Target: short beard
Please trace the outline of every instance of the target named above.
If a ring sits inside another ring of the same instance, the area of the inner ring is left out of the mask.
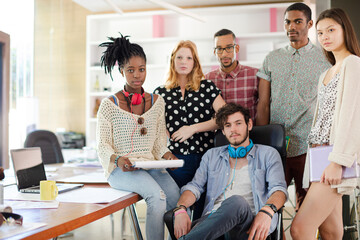
[[[296,42],[300,40],[297,39],[293,39],[289,38],[290,42]]]
[[[245,142],[249,135],[248,127],[247,126],[246,133],[246,134],[243,139],[238,142],[236,142],[236,141],[232,143],[229,141],[231,145],[235,146],[233,147],[235,148],[239,147],[241,144]]]
[[[232,61],[229,65],[224,65],[221,61],[220,64],[221,62],[221,67],[224,68],[228,68],[232,66],[236,60]]]

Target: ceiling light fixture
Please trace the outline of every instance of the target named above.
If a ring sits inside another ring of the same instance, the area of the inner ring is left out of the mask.
[[[120,14],[121,14],[121,15],[125,13],[111,0],[104,0],[110,7],[114,9],[114,11],[115,11]]]
[[[194,19],[202,22],[206,22],[205,19],[189,11],[183,9],[172,4],[170,4],[162,0],[145,0],[147,1],[158,5],[164,8],[186,16],[190,17]],[[124,14],[124,12],[115,4],[113,0],[103,0],[115,11],[120,14]]]
[[[146,0],[148,1],[161,6],[165,8],[166,9],[171,10],[178,13],[183,15],[188,16],[202,22],[206,22],[205,19],[195,14],[190,12],[190,11],[185,10],[172,4],[170,4],[162,0]]]

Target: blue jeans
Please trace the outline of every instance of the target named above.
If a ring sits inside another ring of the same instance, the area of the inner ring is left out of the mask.
[[[120,168],[116,168],[109,176],[108,181],[112,188],[127,191],[138,193],[145,201],[147,205],[146,228],[146,239],[157,240],[164,240],[164,224],[163,217],[165,212],[175,207],[180,196],[180,192],[178,187],[175,182],[167,172],[165,169],[138,170],[130,172],[123,172]]]
[[[178,168],[174,170],[166,169],[178,185],[179,187],[180,188],[185,185],[192,180],[198,167],[199,167],[202,156],[202,154],[193,154],[187,155],[175,154],[176,157],[180,159],[184,160],[184,166],[180,168]]]
[[[203,155],[201,154],[193,154],[187,155],[175,154],[176,157],[184,160],[184,166],[180,168],[173,170],[167,169],[169,170],[167,170],[172,177],[180,188],[185,185],[192,180],[195,174],[195,173],[199,166]],[[193,220],[195,220],[201,217],[205,203],[206,193],[205,191],[201,196],[200,198],[194,205]]]
[[[247,232],[253,222],[254,216],[247,201],[242,197],[238,195],[233,195],[222,202],[221,206],[213,213],[209,217],[209,214],[206,215],[194,222],[194,226],[188,234],[183,236],[178,239],[183,240],[207,240],[216,239],[227,233],[230,239],[235,240],[244,240],[249,238]]]

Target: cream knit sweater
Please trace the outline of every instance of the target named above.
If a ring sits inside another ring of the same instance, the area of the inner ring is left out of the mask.
[[[333,150],[329,156],[329,160],[344,166],[349,167],[356,161],[360,162],[360,81],[360,58],[354,55],[350,55],[344,59],[341,67],[339,80],[333,121],[330,133],[330,145],[333,145]],[[359,179],[344,179],[340,185],[332,185],[332,188],[337,188],[338,192],[342,194],[350,194],[357,185],[359,185]],[[308,159],[307,158],[305,169],[303,187],[307,187],[309,183]],[[319,87],[322,83],[327,71],[320,76]],[[318,111],[318,104],[317,102],[313,124],[314,126]]]
[[[148,111],[141,115],[145,120],[143,124],[137,124],[137,120],[140,116],[126,111],[117,106],[108,98],[103,99],[99,108],[97,116],[98,120],[97,125],[96,135],[98,155],[104,170],[106,179],[115,168],[115,164],[110,164],[110,157],[114,154],[123,156],[127,154],[127,157],[132,161],[139,159],[144,160],[159,160],[168,151],[164,110],[165,104],[164,100],[159,96],[157,100],[154,104]],[[145,126],[147,129],[147,135],[140,135],[140,129]],[[132,138],[132,133],[136,127],[136,129]],[[133,145],[132,153],[128,154],[131,150]]]

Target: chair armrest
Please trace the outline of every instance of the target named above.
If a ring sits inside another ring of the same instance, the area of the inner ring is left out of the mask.
[[[283,206],[277,211],[278,215],[278,220],[277,225],[274,231],[269,235],[267,239],[270,240],[282,240],[283,238],[283,210],[284,206]]]
[[[171,237],[174,240],[176,240],[176,238],[174,234],[174,224],[173,220],[174,216],[173,210],[176,208],[174,208],[168,211],[164,214],[164,221]]]

